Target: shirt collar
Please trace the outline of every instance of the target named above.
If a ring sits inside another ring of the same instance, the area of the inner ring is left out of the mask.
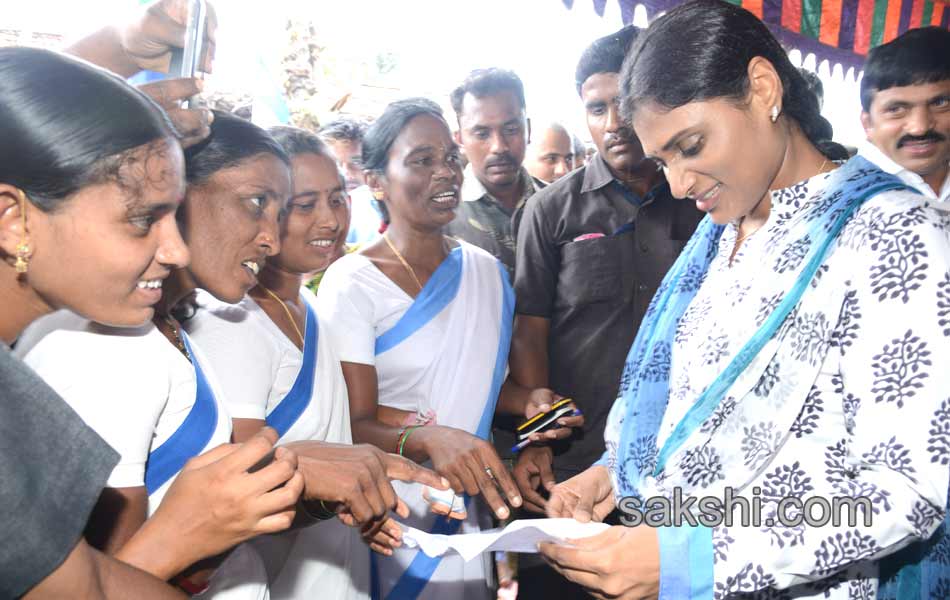
[[[462,201],[471,202],[478,201],[487,197],[489,201],[496,202],[495,198],[491,195],[475,175],[471,163],[463,171],[464,178],[461,190],[461,197]],[[533,195],[539,188],[534,179],[523,166],[519,172],[520,179],[524,182],[524,190],[521,201]]]
[[[585,193],[601,189],[610,185],[616,185],[628,200],[640,207],[651,203],[658,197],[671,197],[669,186],[665,178],[661,178],[660,182],[653,186],[643,198],[638,197],[633,191],[626,187],[620,181],[616,179],[599,153],[596,153],[586,165],[581,193]]]
[[[907,184],[913,187],[927,197],[945,202],[950,201],[950,173],[946,178],[941,187],[936,193],[923,179],[920,175],[901,166],[885,154],[870,141],[866,141],[859,147],[859,154],[887,173],[895,175]]]
[[[600,153],[598,151],[590,160],[586,165],[581,193],[587,193],[605,187],[615,180],[613,175]]]
[[[476,201],[488,194],[488,192],[475,175],[471,163],[465,167],[463,173],[464,177],[461,189],[461,196],[462,200],[467,202]]]
[[[869,141],[864,141],[859,148],[859,154],[874,164],[887,173],[894,175],[898,175],[903,171],[907,170],[887,156],[877,147]]]

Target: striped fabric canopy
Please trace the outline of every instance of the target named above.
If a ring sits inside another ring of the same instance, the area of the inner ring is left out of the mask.
[[[862,66],[868,50],[873,47],[889,41],[911,28],[933,25],[950,29],[950,0],[727,0],[749,10],[765,21],[784,44],[805,53],[815,53],[819,62],[827,58],[832,64],[839,63],[845,68]],[[632,22],[635,6],[641,4],[646,8],[649,18],[682,2],[682,0],[617,0],[625,23]],[[594,9],[602,16],[608,0],[593,0]],[[569,9],[573,6],[575,0],[562,0]]]

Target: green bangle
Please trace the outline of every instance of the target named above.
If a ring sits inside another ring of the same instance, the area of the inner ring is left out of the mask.
[[[323,500],[317,500],[315,501],[301,501],[300,505],[304,511],[312,520],[321,521],[331,519],[336,516],[336,512],[329,509]]]
[[[400,438],[398,444],[398,453],[400,456],[404,456],[404,450],[406,442],[408,439],[410,434],[416,429],[417,429],[423,426],[419,425],[405,427],[400,435]]]

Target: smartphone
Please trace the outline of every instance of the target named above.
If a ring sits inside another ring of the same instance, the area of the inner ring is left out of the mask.
[[[200,72],[202,56],[204,52],[204,44],[207,15],[207,7],[206,0],[190,0],[186,28],[184,48],[173,48],[169,70],[169,78],[193,78]],[[192,97],[182,102],[182,108],[189,108],[197,98]]]
[[[518,438],[520,442],[527,439],[533,434],[543,432],[558,426],[557,419],[574,411],[574,408],[569,405],[574,401],[568,397],[553,404],[550,411],[544,413],[540,413],[529,419],[517,427]]]

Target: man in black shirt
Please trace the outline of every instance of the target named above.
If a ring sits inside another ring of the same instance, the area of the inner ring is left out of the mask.
[[[517,300],[515,328],[510,361],[512,378],[530,388],[547,387],[574,400],[583,411],[587,422],[568,439],[550,446],[528,446],[520,455],[514,472],[528,509],[543,512],[544,498],[537,492],[539,484],[548,489],[591,466],[604,452],[603,433],[609,411],[615,399],[625,358],[653,294],[703,216],[692,203],[673,200],[668,184],[654,163],[645,159],[638,139],[618,115],[619,73],[626,51],[638,33],[636,28],[628,27],[595,42],[584,52],[576,71],[577,88],[586,110],[589,130],[598,152],[584,168],[576,170],[540,191],[527,202],[518,237],[515,286]],[[521,597],[530,598],[557,592],[557,597],[587,596],[578,587],[568,594],[569,584],[542,564],[535,567],[523,561],[519,576]]]

